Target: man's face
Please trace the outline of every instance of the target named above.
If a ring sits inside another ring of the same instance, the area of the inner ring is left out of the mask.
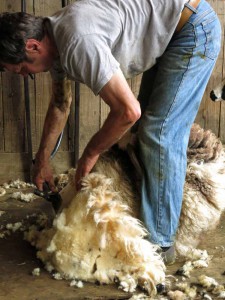
[[[20,74],[25,77],[29,75],[29,73],[33,74],[43,72],[49,71],[52,66],[54,60],[55,52],[55,48],[49,43],[47,39],[44,40],[40,42],[39,42],[35,40],[31,39],[27,41],[26,50],[26,60],[18,64],[13,64],[1,62],[1,65],[4,69],[14,73]]]
[[[38,58],[27,61],[24,61],[18,64],[1,63],[5,70],[15,73],[19,74],[25,77],[29,75],[29,73],[33,74],[47,71],[51,68],[52,62],[51,60],[41,59],[36,59]]]

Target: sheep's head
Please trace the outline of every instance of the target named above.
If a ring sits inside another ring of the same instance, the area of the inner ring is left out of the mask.
[[[211,100],[217,102],[215,101],[220,101],[225,100],[225,80],[224,80],[210,92],[210,96]]]

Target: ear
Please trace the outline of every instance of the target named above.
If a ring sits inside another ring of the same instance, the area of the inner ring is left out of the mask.
[[[25,49],[28,53],[32,53],[39,52],[41,47],[40,42],[38,40],[32,39],[28,39],[26,43]]]

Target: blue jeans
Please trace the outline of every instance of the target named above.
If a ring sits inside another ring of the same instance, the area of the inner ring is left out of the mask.
[[[175,32],[165,52],[158,60],[156,65],[144,73],[138,98],[142,108],[143,114],[138,127],[139,151],[140,159],[143,165],[144,173],[142,181],[142,195],[141,218],[150,232],[150,241],[164,247],[171,246],[174,242],[180,216],[186,171],[186,153],[191,126],[195,119],[203,95],[220,50],[221,30],[220,24],[217,16],[211,7],[206,1],[202,0],[197,8],[180,32]]]

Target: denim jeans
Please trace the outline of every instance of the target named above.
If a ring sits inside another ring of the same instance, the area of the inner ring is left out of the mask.
[[[220,50],[221,30],[220,24],[217,16],[211,7],[206,1],[202,0],[196,10],[185,25],[179,32],[175,32],[165,52],[158,60],[155,66],[143,74],[142,81],[138,98],[140,102],[143,113],[138,128],[139,153],[144,171],[141,190],[142,195],[141,212],[141,217],[150,234],[150,241],[164,247],[171,246],[174,242],[180,216],[186,171],[186,153],[191,126],[195,119],[203,95]]]

